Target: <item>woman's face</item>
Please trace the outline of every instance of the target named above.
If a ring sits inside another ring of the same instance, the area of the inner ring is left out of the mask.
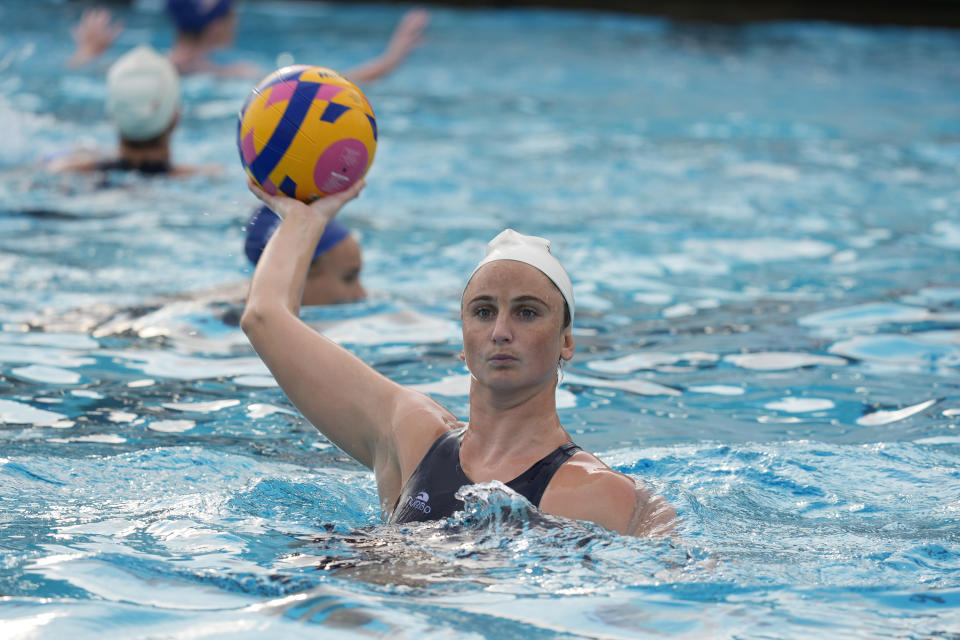
[[[564,299],[554,284],[539,270],[527,264],[511,260],[498,260],[485,265],[473,276],[464,293],[462,305],[464,359],[475,380],[494,388],[510,389],[553,383],[559,359],[569,360],[574,354],[574,343],[570,327],[564,328]]]
[[[210,46],[221,48],[231,47],[235,39],[237,23],[237,17],[235,12],[232,10],[221,17],[211,22],[203,33],[206,41]]]
[[[366,292],[360,281],[360,272],[362,268],[361,248],[352,236],[348,236],[322,254],[312,263],[305,282],[301,303],[304,306],[322,305],[357,301],[366,298]]]

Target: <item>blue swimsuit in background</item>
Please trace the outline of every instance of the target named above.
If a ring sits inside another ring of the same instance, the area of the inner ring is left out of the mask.
[[[389,519],[389,524],[395,524],[442,519],[463,508],[463,502],[454,496],[463,485],[475,484],[465,475],[460,465],[459,451],[467,428],[463,428],[442,434],[431,446],[405,485]],[[569,442],[562,445],[534,464],[518,477],[505,484],[537,507],[554,473],[573,455],[582,449],[576,444]]]

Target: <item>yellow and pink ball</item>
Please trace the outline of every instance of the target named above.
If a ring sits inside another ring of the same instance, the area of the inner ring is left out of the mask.
[[[377,144],[377,125],[372,107],[360,89],[348,79],[335,71],[322,67],[295,64],[273,72],[255,86],[239,114],[238,143],[242,164],[250,177],[269,194],[282,193],[306,202],[346,189],[366,174],[373,161]]]

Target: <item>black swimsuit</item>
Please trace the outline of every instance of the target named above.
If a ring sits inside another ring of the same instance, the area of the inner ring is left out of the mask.
[[[137,171],[143,174],[151,175],[168,173],[172,170],[169,162],[163,161],[148,161],[135,165],[128,160],[120,158],[99,161],[96,165],[96,170],[101,171]]]
[[[388,522],[394,524],[442,519],[463,508],[463,502],[455,497],[456,492],[464,485],[474,484],[462,470],[459,456],[462,440],[466,432],[465,428],[444,433],[434,442],[417,467],[404,487]],[[537,506],[555,472],[573,455],[582,449],[571,442],[562,445],[533,465],[518,477],[505,484]]]

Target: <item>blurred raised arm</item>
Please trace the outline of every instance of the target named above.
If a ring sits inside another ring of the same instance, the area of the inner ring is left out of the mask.
[[[412,50],[422,44],[424,31],[430,19],[429,14],[424,8],[410,9],[401,19],[395,29],[386,49],[382,55],[350,70],[345,73],[348,78],[357,83],[367,83],[377,80],[390,72],[402,63]]]
[[[113,16],[107,8],[91,8],[84,11],[78,24],[70,30],[75,43],[75,51],[66,64],[72,68],[78,67],[98,57],[111,46],[124,28],[122,21],[113,22]]]

